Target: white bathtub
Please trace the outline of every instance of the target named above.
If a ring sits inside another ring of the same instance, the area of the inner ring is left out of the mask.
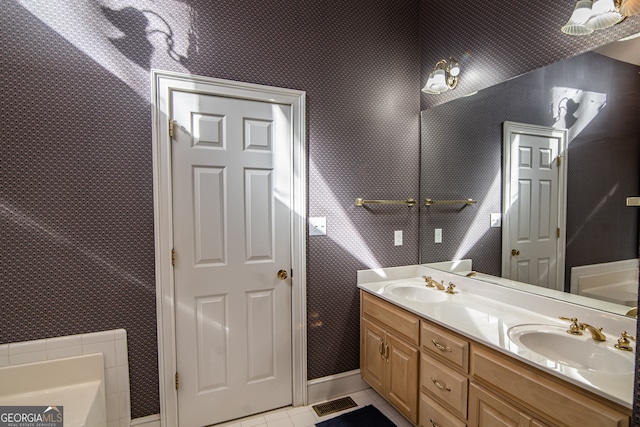
[[[620,304],[631,307],[636,306],[638,298],[638,259],[632,259],[607,263],[573,267],[571,279],[571,292],[586,296]]]
[[[0,368],[0,406],[63,406],[64,427],[106,427],[106,409],[103,354],[93,354],[33,363],[4,367]]]

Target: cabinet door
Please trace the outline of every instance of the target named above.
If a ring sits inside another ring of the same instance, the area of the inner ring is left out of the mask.
[[[470,387],[469,414],[468,426],[473,427],[527,427],[532,426],[533,419],[505,401],[492,394],[486,390],[472,383]]]
[[[384,330],[366,319],[361,319],[361,364],[361,373],[364,380],[380,394],[384,395],[384,375],[386,362],[383,356],[384,348]]]
[[[388,345],[387,357],[386,390],[387,399],[402,413],[415,424],[417,423],[418,405],[418,380],[419,352],[417,348],[407,344],[391,334],[387,333],[386,338],[386,345]]]

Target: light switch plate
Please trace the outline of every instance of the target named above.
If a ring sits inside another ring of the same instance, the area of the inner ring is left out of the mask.
[[[403,231],[401,230],[395,230],[394,233],[394,242],[395,246],[401,246],[403,243]]]
[[[442,229],[440,228],[436,228],[434,231],[434,242],[437,243],[442,243]]]
[[[327,235],[326,224],[326,217],[309,217],[309,236],[320,235]]]
[[[490,216],[490,227],[494,228],[495,227],[501,227],[501,213],[491,213]]]

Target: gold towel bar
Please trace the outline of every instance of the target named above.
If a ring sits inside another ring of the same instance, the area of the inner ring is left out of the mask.
[[[478,201],[472,199],[458,200],[441,200],[425,199],[424,204],[426,206],[434,205],[439,204],[463,204],[467,205],[476,204],[477,202]]]
[[[640,206],[640,197],[627,197],[626,202],[626,206]]]
[[[410,198],[405,200],[366,200],[362,198],[356,198],[356,203],[355,201],[356,206],[363,206],[366,204],[398,204],[405,205],[409,207],[413,206],[417,203],[415,199]]]

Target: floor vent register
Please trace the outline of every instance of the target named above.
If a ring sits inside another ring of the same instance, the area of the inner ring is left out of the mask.
[[[318,416],[323,416],[348,409],[353,408],[358,406],[351,397],[346,397],[319,404],[312,406],[313,410],[315,411]]]

